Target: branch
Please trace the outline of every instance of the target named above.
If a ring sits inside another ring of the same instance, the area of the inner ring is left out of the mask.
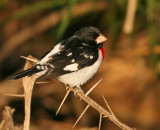
[[[64,103],[64,102],[68,96],[70,92],[70,90],[68,90],[61,103],[56,113],[56,115],[57,115],[61,108]]]
[[[30,124],[31,107],[31,103],[32,93],[35,82],[38,77],[39,76],[34,75],[32,76],[27,76],[22,78],[22,81],[24,90],[24,94],[19,95],[15,94],[3,94],[7,96],[23,97],[24,97],[25,101],[25,117],[24,121],[23,130],[29,130]],[[36,63],[34,62],[38,62],[38,59],[34,58],[31,56],[26,57],[22,56],[21,57],[26,59],[26,63],[24,69],[25,70],[30,68]],[[12,115],[10,113],[10,116],[4,116],[4,118],[6,123],[7,118],[6,120],[5,117],[10,117],[8,118],[12,121],[9,121],[9,123],[7,125],[9,130],[15,130],[14,126],[13,125]],[[1,124],[3,125],[3,121]],[[8,108],[7,109],[9,112]],[[9,115],[8,112],[7,114]]]
[[[102,129],[101,128],[102,118],[102,114],[100,114],[99,123],[99,129],[98,130]]]
[[[78,122],[84,114],[88,109],[90,105],[87,105],[86,107],[81,114],[75,123],[72,128],[74,128]]]
[[[22,81],[24,89],[25,106],[25,118],[24,123],[23,130],[29,130],[30,124],[31,107],[31,103],[32,93],[35,82],[38,77],[39,76],[34,75],[32,76],[27,76],[23,78],[22,77]],[[25,70],[32,67],[33,66],[33,62],[32,62],[29,60],[27,60],[25,65],[24,70]],[[28,59],[35,59],[31,56],[28,56]]]
[[[15,109],[10,108],[12,107],[6,106],[4,111],[3,112],[3,119],[5,119],[1,122],[4,124],[4,121],[8,130],[15,130],[14,124],[12,116],[15,110]],[[1,125],[1,127],[2,127],[2,126]]]
[[[77,96],[81,98],[83,100],[90,106],[91,106],[95,109],[101,114],[107,117],[108,117],[109,121],[110,119],[111,121],[122,129],[125,130],[134,130],[134,129],[129,127],[129,126],[126,125],[121,122],[111,114],[109,113],[111,112],[109,112],[93,100],[89,97],[84,94],[84,92],[75,87],[75,88],[70,87],[69,89],[71,89],[69,90],[75,92],[73,93],[77,92]],[[78,92],[76,91],[79,90]]]

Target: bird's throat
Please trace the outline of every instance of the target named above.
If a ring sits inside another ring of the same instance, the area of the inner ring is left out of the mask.
[[[105,52],[105,51],[103,47],[98,49],[102,52],[101,53],[104,60]]]

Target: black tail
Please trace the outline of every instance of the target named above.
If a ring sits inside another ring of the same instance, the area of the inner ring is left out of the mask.
[[[38,70],[35,66],[31,68],[18,73],[9,77],[10,80],[15,80],[26,76],[30,76],[36,73],[41,71],[42,70]]]

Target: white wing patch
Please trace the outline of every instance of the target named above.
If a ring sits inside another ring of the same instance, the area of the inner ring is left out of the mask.
[[[50,53],[52,54],[52,55],[60,52],[62,47],[64,47],[60,44],[57,44]]]
[[[93,59],[93,55],[92,56],[91,54],[90,59]]]
[[[75,61],[75,59],[72,59],[71,62],[74,63]]]
[[[86,55],[83,56],[86,58],[90,57],[86,54]]]
[[[71,56],[72,54],[73,53],[68,53],[67,56]]]
[[[41,67],[38,65],[36,68],[39,70],[41,70]]]
[[[60,42],[59,44],[58,44],[45,56],[39,63],[39,64],[43,64],[47,62],[51,57],[49,57],[57,53],[61,53],[60,52],[64,46],[63,45],[62,46]]]
[[[38,65],[35,67],[39,70],[47,70],[48,68],[45,64],[43,65]]]
[[[78,64],[77,63],[73,63],[73,64],[68,65],[64,68],[63,69],[63,70],[68,71],[77,71],[78,69]]]
[[[92,56],[88,56],[90,55],[84,53],[83,51],[81,54],[80,52],[80,55],[85,57],[86,58],[90,58],[90,60]]]

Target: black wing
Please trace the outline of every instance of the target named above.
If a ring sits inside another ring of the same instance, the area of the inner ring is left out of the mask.
[[[70,73],[76,71],[77,71],[83,68],[91,65],[95,63],[98,58],[98,49],[96,49],[90,46],[88,46],[84,43],[81,43],[81,41],[75,38],[71,38],[66,40],[61,43],[64,47],[63,48],[60,52],[53,55],[51,57],[49,61],[47,61],[47,63],[55,67],[53,69],[49,69],[47,73],[46,72],[47,76],[52,77],[57,77],[64,74]],[[65,67],[69,65],[73,64],[76,63],[78,64],[77,70],[64,70]]]

